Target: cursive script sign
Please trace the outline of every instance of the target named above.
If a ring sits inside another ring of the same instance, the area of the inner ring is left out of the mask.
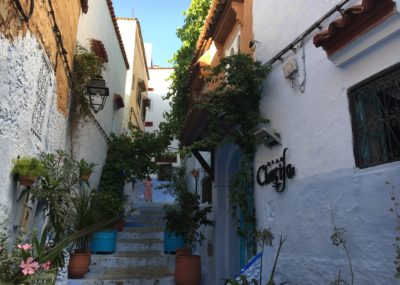
[[[283,152],[283,156],[278,159],[270,161],[265,164],[260,166],[257,172],[257,183],[261,186],[267,185],[271,183],[274,188],[275,188],[277,192],[284,192],[286,184],[286,179],[294,178],[295,172],[295,168],[290,164],[286,165],[286,152],[289,148],[285,148]]]

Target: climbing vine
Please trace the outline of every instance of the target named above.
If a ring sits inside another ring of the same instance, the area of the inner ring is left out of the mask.
[[[199,149],[206,147],[213,148],[226,142],[232,141],[238,145],[246,156],[253,155],[255,151],[256,139],[255,132],[259,123],[267,121],[260,116],[258,107],[262,92],[262,82],[265,78],[269,68],[263,65],[258,61],[254,61],[249,55],[243,54],[238,54],[222,58],[219,65],[210,69],[210,74],[207,78],[208,82],[217,86],[214,90],[201,95],[202,97],[199,103],[195,103],[195,108],[201,109],[206,111],[208,115],[209,124],[206,138],[196,142],[196,143],[190,147]]]
[[[211,149],[228,142],[233,142],[241,148],[243,155],[238,173],[236,173],[230,182],[230,188],[229,199],[231,211],[237,226],[237,233],[245,239],[249,249],[254,252],[254,240],[256,229],[256,216],[253,201],[253,159],[257,142],[257,138],[254,134],[259,124],[268,121],[259,115],[259,103],[262,92],[262,83],[270,69],[258,61],[254,61],[251,56],[244,54],[238,54],[222,58],[219,65],[208,70],[209,75],[206,80],[216,89],[201,95],[201,100],[192,107],[207,111],[209,124],[206,137],[187,147],[188,151],[195,149]]]
[[[170,136],[178,137],[180,133],[183,121],[187,113],[189,106],[188,95],[190,94],[189,81],[189,72],[192,65],[193,57],[196,48],[196,44],[211,4],[211,0],[192,0],[190,6],[187,11],[184,12],[185,18],[183,27],[177,29],[177,35],[183,44],[180,48],[173,56],[171,60],[173,64],[174,71],[171,77],[171,84],[169,92],[167,96],[171,103],[171,111],[165,114],[166,123],[162,123],[159,128]]]
[[[206,79],[214,89],[202,95],[198,103],[190,102],[190,71],[192,67],[197,42],[211,3],[211,0],[193,0],[190,7],[185,13],[186,18],[183,27],[177,30],[177,34],[182,42],[182,47],[176,52],[171,60],[174,64],[174,72],[171,77],[172,83],[167,98],[170,99],[171,111],[165,114],[166,122],[160,125],[161,131],[171,136],[177,137],[181,134],[183,124],[190,108],[195,108],[205,111],[208,123],[207,136],[184,149],[184,154],[196,149],[212,149],[227,142],[233,142],[239,146],[243,152],[243,157],[240,169],[230,183],[230,192],[229,196],[232,213],[237,223],[237,231],[239,235],[244,236],[249,245],[254,240],[256,227],[255,210],[253,203],[253,185],[252,162],[255,153],[256,141],[255,132],[258,124],[266,121],[259,116],[259,103],[262,92],[262,82],[270,69],[248,55],[240,54],[222,58],[219,65],[204,71],[209,74]]]
[[[210,70],[210,75],[207,80],[212,84],[218,85],[214,90],[205,94],[197,107],[207,111],[209,118],[208,136],[204,139],[197,142],[192,146],[197,148],[207,146],[215,147],[226,142],[233,142],[241,148],[243,155],[238,173],[236,173],[230,182],[229,202],[232,215],[236,223],[238,235],[244,237],[249,250],[255,251],[256,215],[253,200],[253,159],[258,138],[254,135],[258,124],[268,121],[260,116],[258,107],[262,92],[262,82],[268,73],[269,68],[254,60],[249,55],[237,54],[221,59],[220,64]]]

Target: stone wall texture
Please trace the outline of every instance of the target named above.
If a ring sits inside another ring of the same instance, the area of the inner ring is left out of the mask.
[[[34,5],[33,15],[28,22],[22,21],[13,1],[9,0],[2,0],[0,3],[0,33],[10,40],[14,40],[26,36],[28,32],[38,39],[44,50],[50,60],[53,70],[56,70],[57,90],[57,102],[58,110],[66,116],[68,111],[68,97],[69,91],[68,80],[53,29],[54,25],[52,18],[48,14],[51,10],[49,3],[52,3],[56,22],[62,36],[63,45],[65,50],[69,67],[72,68],[72,64],[75,46],[78,20],[80,15],[80,0],[46,1],[32,1]],[[29,11],[31,1],[20,1],[25,11]]]
[[[42,152],[52,152],[58,149],[66,149],[66,140],[67,118],[69,103],[69,87],[68,77],[60,50],[61,42],[56,40],[54,28],[57,24],[62,41],[63,52],[66,56],[66,62],[71,69],[76,41],[78,19],[80,15],[80,0],[62,1],[19,1],[27,15],[32,2],[34,6],[33,13],[29,21],[25,21],[17,9],[15,1],[7,0],[0,0],[0,154],[0,220],[9,219],[12,225],[18,225],[20,221],[21,202],[16,203],[20,190],[11,176],[12,160],[20,156],[32,156]],[[55,22],[49,14],[54,11]]]
[[[12,160],[19,156],[31,156],[43,151],[52,151],[65,148],[65,134],[67,121],[63,115],[58,111],[56,93],[56,77],[51,64],[41,45],[33,35],[28,32],[24,37],[17,38],[11,41],[0,34],[0,146],[0,156],[1,160],[0,169],[0,217],[8,217],[12,219],[15,212],[17,193],[15,192],[17,187],[10,174],[12,166]]]

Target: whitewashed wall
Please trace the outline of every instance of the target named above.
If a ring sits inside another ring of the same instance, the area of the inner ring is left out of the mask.
[[[8,218],[11,222],[20,223],[14,220],[16,212],[16,200],[18,196],[17,185],[13,180],[10,173],[12,168],[12,159],[16,159],[18,155],[23,156],[34,156],[42,151],[49,152],[65,148],[66,126],[67,122],[63,115],[57,111],[56,81],[53,68],[46,55],[44,50],[33,36],[28,33],[25,37],[16,39],[12,42],[0,35],[0,222]]]
[[[145,127],[145,132],[151,132],[159,130],[159,126],[161,122],[166,121],[163,117],[164,112],[166,112],[170,110],[169,100],[164,99],[168,92],[171,82],[168,78],[172,75],[173,69],[171,68],[160,68],[154,67],[149,69],[149,73],[150,77],[149,84],[149,88],[153,88],[153,91],[148,91],[148,97],[151,101],[151,107],[146,109],[146,122],[153,122],[153,127]],[[178,140],[171,141],[170,148],[171,152],[177,151],[178,147]],[[178,164],[174,164],[175,167]],[[151,57],[148,59],[151,60]]]
[[[89,0],[89,4],[90,9],[88,13],[81,16],[79,21],[77,39],[78,43],[88,47],[90,39],[100,40],[104,45],[108,55],[108,62],[105,69],[102,74],[110,93],[103,110],[94,115],[109,137],[110,133],[120,134],[123,117],[123,109],[115,110],[113,102],[113,95],[118,94],[124,98],[127,70],[121,49],[118,42],[117,37],[106,1]],[[96,187],[99,181],[102,167],[105,161],[107,149],[107,142],[98,129],[93,121],[89,119],[88,122],[79,126],[78,134],[74,139],[74,144],[73,149],[78,159],[83,157],[86,161],[93,162],[97,164],[94,175],[91,176],[90,181],[91,185]]]
[[[399,33],[381,42],[340,68],[328,59],[322,48],[316,48],[312,43],[312,37],[317,31],[305,39],[304,47],[299,49],[296,55],[290,51],[284,60],[293,57],[299,62],[300,77],[294,83],[284,78],[281,62],[276,62],[264,85],[264,94],[260,106],[261,115],[271,120],[271,127],[278,130],[282,139],[282,145],[270,149],[263,146],[258,147],[254,166],[256,170],[263,164],[282,155],[283,148],[288,148],[287,161],[296,167],[296,177],[288,181],[285,192],[277,194],[271,185],[255,187],[255,203],[257,211],[258,227],[271,228],[276,237],[274,249],[267,249],[264,259],[264,276],[268,276],[271,271],[280,233],[287,237],[277,267],[277,283],[287,281],[291,284],[330,284],[341,269],[343,279],[350,280],[347,258],[344,250],[333,246],[330,238],[333,226],[330,215],[333,211],[336,225],[346,229],[345,236],[352,260],[356,284],[397,284],[393,276],[395,272],[395,254],[393,244],[396,234],[395,216],[389,210],[393,205],[391,198],[391,187],[387,182],[396,187],[396,193],[400,198],[400,162],[391,163],[365,169],[356,169],[353,151],[352,133],[347,92],[350,87],[400,61],[400,38]],[[256,52],[257,59],[265,63],[298,36],[339,1],[290,1],[254,0],[254,37],[258,42]],[[299,83],[303,82],[305,74],[305,92],[300,92]],[[302,59],[303,51],[305,56],[305,65]],[[351,1],[352,5],[361,1]]]
[[[153,122],[153,127],[146,127],[146,131],[150,132],[159,129],[159,124],[164,121],[163,117],[163,113],[170,110],[169,100],[164,100],[164,97],[167,95],[171,81],[167,80],[171,75],[174,69],[170,68],[159,68],[155,67],[153,68],[149,68],[149,73],[150,77],[149,84],[149,88],[153,88],[153,90],[148,92],[148,97],[151,101],[151,107],[147,109],[146,114],[146,121],[150,121]],[[175,147],[177,146],[175,143]]]
[[[125,90],[124,97],[124,101],[125,107],[123,111],[123,129],[126,130],[128,129],[128,124],[131,113],[130,106],[131,96],[136,96],[136,94],[131,94],[133,89],[134,79],[134,69],[135,61],[134,63],[135,55],[135,50],[136,40],[137,24],[136,20],[130,19],[132,20],[118,19],[118,25],[120,29],[121,35],[128,58],[129,63],[130,67],[127,72]]]

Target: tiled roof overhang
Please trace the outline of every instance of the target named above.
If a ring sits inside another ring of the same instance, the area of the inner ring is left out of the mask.
[[[345,10],[340,18],[332,22],[327,29],[314,36],[313,42],[316,47],[322,47],[327,53],[330,56],[343,47],[350,43],[351,41],[365,33],[381,23],[395,11],[396,2],[390,0],[363,0],[361,4],[353,6]]]
[[[181,132],[180,140],[181,146],[190,146],[193,142],[202,138],[206,129],[209,124],[209,117],[206,111],[204,110],[190,109],[190,110],[187,116],[186,121]]]
[[[121,36],[119,28],[117,22],[117,20],[113,6],[112,0],[106,0],[107,2],[110,13],[113,23],[114,27],[117,37],[122,54],[125,62],[126,68],[127,69],[129,69],[129,62],[127,58],[126,53]]]
[[[209,48],[213,40],[218,40],[221,44],[228,35],[230,30],[234,25],[236,21],[236,16],[235,11],[231,9],[234,2],[243,3],[244,0],[213,0],[198,40],[192,61],[192,65],[189,71],[189,82],[192,92],[188,102],[193,102],[199,99],[198,97],[199,93],[202,88],[204,81],[200,74],[200,67],[198,61],[199,57]],[[200,139],[206,135],[208,124],[209,126],[209,117],[206,111],[197,109],[190,108],[189,112],[183,124],[179,139],[183,146],[187,146]]]

